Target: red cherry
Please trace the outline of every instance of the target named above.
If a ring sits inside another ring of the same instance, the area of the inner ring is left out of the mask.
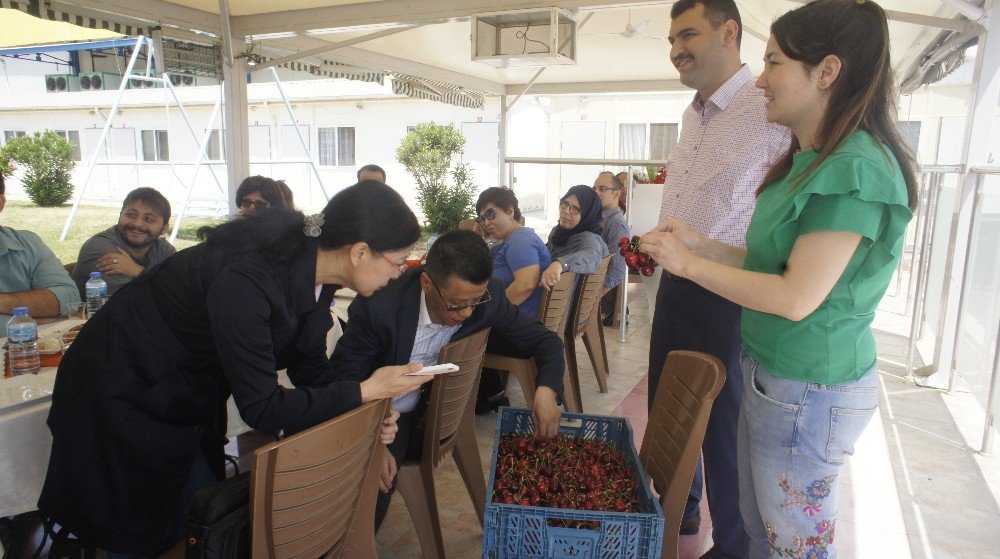
[[[627,245],[629,242],[629,238],[626,236],[624,236],[620,238],[618,242],[619,246],[623,245]]]
[[[623,256],[625,256],[630,253],[629,252],[627,245],[626,246],[622,246],[620,249],[620,254]]]
[[[639,266],[643,266],[647,265],[650,261],[649,255],[641,251],[637,256],[637,263]]]
[[[624,256],[626,264],[631,267],[636,267],[640,255],[630,252]]]
[[[643,266],[640,271],[641,271],[642,275],[648,277],[652,276],[654,272],[654,268],[651,266],[647,264],[647,265]]]

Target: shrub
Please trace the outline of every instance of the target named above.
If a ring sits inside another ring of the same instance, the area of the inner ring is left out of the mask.
[[[466,141],[461,132],[451,125],[439,125],[432,122],[419,124],[405,136],[396,153],[397,159],[417,181],[418,202],[423,212],[429,229],[433,232],[440,233],[457,228],[459,222],[474,215],[474,199],[476,189],[470,169],[466,163],[453,163],[453,158],[462,152]],[[450,170],[452,185],[447,181]]]
[[[30,199],[38,205],[44,207],[57,206],[67,201],[72,195],[71,173],[76,164],[73,158],[74,145],[56,132],[47,131],[11,139],[0,149],[0,169],[10,170],[13,162],[24,171],[22,183]]]

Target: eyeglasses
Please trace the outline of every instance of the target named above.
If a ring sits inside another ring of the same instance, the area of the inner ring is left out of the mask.
[[[595,186],[594,188],[597,192],[602,193],[603,193],[609,190],[616,191],[621,189],[616,187],[600,185],[601,186]]]
[[[560,210],[567,210],[570,215],[579,215],[582,209],[570,203],[565,201],[561,201],[559,205]]]
[[[379,254],[380,257],[390,264],[393,268],[397,270],[397,272],[401,273],[407,270],[407,266],[405,262],[401,264],[397,264],[388,259],[384,254],[376,252],[377,251],[372,250],[373,253]]]
[[[476,308],[491,301],[491,296],[488,290],[486,290],[478,302],[470,304],[456,305],[450,305],[444,297],[433,278],[428,273],[427,275],[429,279],[444,303],[445,303],[447,312],[457,312],[462,311],[468,308]]]
[[[243,209],[247,209],[253,207],[256,209],[265,209],[269,208],[271,204],[267,200],[263,200],[255,201],[248,198],[242,198],[239,202],[238,206]]]
[[[493,208],[489,208],[480,216],[475,218],[475,222],[481,226],[483,226],[487,220],[492,221],[496,218],[496,210]]]

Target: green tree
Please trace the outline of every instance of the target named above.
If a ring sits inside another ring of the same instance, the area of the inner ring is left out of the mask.
[[[74,145],[60,135],[52,131],[46,131],[41,133],[37,132],[30,136],[23,136],[9,140],[0,150],[0,171],[9,174],[15,162],[24,172],[22,182],[29,197],[36,204],[44,207],[57,206],[67,201],[72,195],[71,173],[76,164],[73,158]]]
[[[474,198],[477,189],[470,170],[467,164],[453,161],[462,151],[466,141],[461,132],[451,125],[439,125],[432,122],[419,124],[405,136],[396,153],[397,159],[417,181],[418,201],[431,231],[440,233],[457,228],[459,222],[474,215]],[[447,181],[450,170],[451,184]]]

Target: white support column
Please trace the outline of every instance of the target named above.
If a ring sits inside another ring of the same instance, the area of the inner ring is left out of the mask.
[[[980,37],[963,145],[964,174],[961,181],[955,217],[951,226],[951,243],[946,266],[943,326],[937,339],[933,363],[919,370],[916,374],[927,377],[917,381],[923,386],[955,388],[952,376],[956,364],[955,353],[960,340],[958,328],[961,294],[965,283],[964,273],[969,244],[969,230],[973,222],[974,201],[978,177],[970,171],[973,166],[987,164],[993,118],[1000,96],[1000,9],[1000,0],[993,0],[987,15],[987,32]]]
[[[231,215],[236,213],[235,196],[236,190],[241,181],[250,175],[249,154],[249,123],[247,101],[247,88],[248,62],[246,57],[233,58],[232,66],[223,61],[223,80],[225,149],[227,165],[228,189],[227,201]],[[222,41],[229,41],[230,53],[234,47],[242,47],[245,38],[234,30],[232,37],[224,37]]]
[[[506,101],[507,95],[501,95],[499,100],[500,102],[500,113],[498,131],[498,171],[499,175],[497,184],[500,186],[507,186],[513,188],[513,185],[507,183],[507,168],[505,162],[507,155],[507,137],[509,120],[508,109]]]

